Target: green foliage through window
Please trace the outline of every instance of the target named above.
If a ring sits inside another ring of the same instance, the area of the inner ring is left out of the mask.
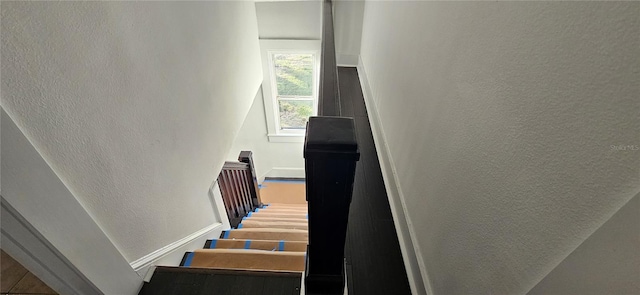
[[[313,115],[313,100],[279,100],[280,126],[281,129],[304,129],[308,120],[309,116]]]
[[[278,95],[291,96],[313,96],[313,55],[309,54],[273,54]]]
[[[276,87],[280,124],[280,129],[305,129],[309,116],[313,115],[314,100],[313,99],[314,91],[313,87],[314,77],[314,55],[302,53],[277,53],[272,55],[275,72]]]

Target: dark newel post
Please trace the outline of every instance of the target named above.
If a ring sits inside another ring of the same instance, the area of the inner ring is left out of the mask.
[[[260,207],[262,204],[261,200],[260,195],[259,185],[256,172],[255,171],[255,165],[253,160],[251,151],[241,151],[238,160],[241,162],[249,164],[251,175],[253,182],[253,189],[251,189],[251,195],[253,202],[253,207]]]
[[[359,159],[359,153],[355,133],[353,118],[329,117],[311,117],[308,123],[304,147],[306,182],[306,194],[308,203],[309,243],[307,255],[305,285],[306,294],[343,294],[345,281],[344,268],[344,251],[348,218],[349,208],[351,202],[356,164]]]

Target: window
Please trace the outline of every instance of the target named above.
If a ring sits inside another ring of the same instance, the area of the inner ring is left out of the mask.
[[[261,40],[261,46],[264,72],[263,93],[270,141],[302,142],[307,121],[309,117],[317,114],[320,44],[320,40]]]

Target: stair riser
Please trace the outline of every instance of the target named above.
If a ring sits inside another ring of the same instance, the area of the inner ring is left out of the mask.
[[[213,268],[224,268],[235,269],[258,270],[303,271],[305,266],[305,256],[304,252],[268,252],[256,253],[252,250],[241,250],[237,251],[222,249],[215,251],[219,249],[211,249],[207,250],[196,250],[190,262],[190,267]]]
[[[265,222],[245,220],[239,226],[239,228],[274,228],[289,229],[293,229],[308,230],[308,225],[305,223],[291,223],[269,222]]]
[[[264,232],[244,231],[241,229],[239,230],[233,230],[226,232],[223,237],[225,239],[241,239],[260,240],[281,241],[279,240],[292,241],[299,241],[308,242],[308,234],[306,231],[292,232]]]
[[[305,209],[258,209],[257,213],[258,212],[265,212],[280,213],[299,214],[307,214],[308,211]]]
[[[246,217],[242,219],[243,221],[248,220],[258,221],[271,222],[284,222],[303,223],[308,223],[308,219],[291,218],[279,217],[272,217],[256,216],[252,216],[250,217]]]
[[[297,214],[279,213],[275,212],[275,213],[259,211],[260,212],[252,212],[248,217],[263,217],[284,218],[288,218],[303,219],[307,219],[307,214]]]
[[[308,208],[309,207],[305,205],[303,206],[273,206],[269,205],[271,206],[266,206],[260,209],[272,209],[295,210],[307,210]]]
[[[285,241],[277,241],[255,240],[251,240],[237,239],[233,240],[221,239],[211,240],[209,245],[209,249],[251,249],[255,250],[278,251],[285,251],[306,252],[307,242]]]

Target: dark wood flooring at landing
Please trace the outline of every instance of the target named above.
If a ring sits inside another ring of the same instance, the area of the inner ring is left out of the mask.
[[[301,284],[301,274],[287,274],[263,273],[247,271],[230,271],[169,267],[158,267],[154,273],[151,282],[144,285],[138,295],[157,295],[161,294],[172,295],[229,295],[252,294],[258,295],[262,294],[277,295],[299,295]]]
[[[359,295],[394,294],[392,295],[411,294],[407,276],[404,266],[378,159],[361,87],[356,68],[338,67],[338,76],[342,116],[355,118],[357,138],[361,155],[360,160],[357,164],[353,198],[351,203],[345,254],[347,260],[348,282],[349,294]]]

